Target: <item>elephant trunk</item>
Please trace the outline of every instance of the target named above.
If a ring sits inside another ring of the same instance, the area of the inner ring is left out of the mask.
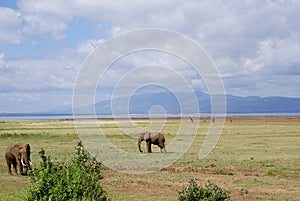
[[[138,147],[140,152],[142,152],[141,147],[141,142],[144,140],[140,138],[138,140]]]

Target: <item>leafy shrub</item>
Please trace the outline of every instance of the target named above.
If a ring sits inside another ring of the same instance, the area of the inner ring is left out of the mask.
[[[191,181],[190,179],[188,186],[180,191],[178,191],[178,200],[181,201],[229,201],[230,199],[228,192],[215,184],[209,181],[206,183],[205,187],[201,187],[196,183],[194,179],[192,179]]]
[[[107,194],[103,189],[99,182],[101,178],[100,170],[101,164],[84,149],[82,144],[80,141],[77,146],[75,156],[71,160],[60,163],[56,163],[52,162],[50,157],[45,155],[45,151],[41,150],[39,154],[42,160],[39,167],[32,172],[31,179],[31,183],[26,191],[25,200],[30,201],[36,200],[40,201],[57,200],[79,200],[83,201],[87,200],[92,201],[104,201],[108,200]]]

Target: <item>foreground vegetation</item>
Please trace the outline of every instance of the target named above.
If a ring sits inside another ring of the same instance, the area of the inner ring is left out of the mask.
[[[186,187],[179,191],[178,192],[178,201],[193,201],[197,200],[210,201],[223,201],[230,200],[230,198],[227,191],[220,187],[215,184],[212,183],[208,180],[207,184],[203,187],[199,186],[196,182],[196,181],[192,179]]]
[[[39,166],[30,173],[31,183],[26,191],[24,200],[31,201],[37,200],[42,201],[54,200],[85,201],[89,201],[93,200],[98,201],[107,201],[108,199],[106,192],[103,189],[99,182],[102,178],[100,173],[101,163],[99,162],[86,151],[81,142],[79,142],[77,146],[75,155],[67,161],[56,163],[52,162],[51,157],[45,155],[45,151],[42,149],[39,153],[42,161]]]
[[[190,179],[195,179],[199,185],[204,186],[208,179],[230,192],[230,200],[300,200],[300,121],[300,117],[285,117],[268,118],[260,117],[258,118],[237,118],[227,119],[222,135],[217,145],[211,154],[203,160],[198,160],[198,154],[210,122],[206,119],[196,120],[192,123],[199,123],[200,128],[193,144],[181,159],[171,166],[166,168],[161,171],[149,174],[134,175],[119,172],[106,168],[102,172],[103,179],[99,181],[112,200],[177,200],[177,191],[188,185]],[[42,148],[55,161],[60,162],[74,155],[74,148],[78,142],[78,138],[73,120],[47,120],[33,121],[27,120],[25,121],[0,121],[0,152],[4,153],[5,148],[11,143],[30,143],[32,151],[32,161],[34,166],[38,166],[41,160],[38,153]],[[14,177],[8,176],[4,157],[0,157],[0,200],[23,200],[25,190],[31,180],[27,177]],[[98,120],[105,123],[100,125],[109,140],[119,147],[129,152],[138,152],[136,139],[123,134],[112,120]],[[176,134],[180,120],[176,119],[168,119],[163,130],[168,144]],[[149,120],[137,119],[135,123],[142,126],[149,124]],[[159,149],[154,147],[153,152],[159,152]]]

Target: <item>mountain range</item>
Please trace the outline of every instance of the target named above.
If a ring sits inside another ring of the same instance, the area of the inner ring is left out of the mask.
[[[226,95],[226,99],[227,113],[300,113],[300,98],[280,97],[279,96],[269,97],[249,96],[245,97],[229,95]],[[181,104],[177,99],[174,94],[167,92],[152,92],[154,93],[140,94],[136,94],[130,97],[130,99],[126,98],[127,97],[114,99],[113,102],[114,114],[126,114],[128,109],[129,114],[148,114],[151,108],[156,105],[160,105],[164,109],[167,114],[190,113],[195,113],[191,108],[185,108],[182,112]],[[210,95],[200,91],[196,91],[195,95],[197,99],[200,112],[203,113],[211,113],[211,102]],[[95,104],[95,109],[98,114],[112,114],[111,106],[112,102],[111,100],[106,100],[104,101],[100,101]],[[189,94],[182,92],[179,97],[189,97]],[[153,112],[158,112],[159,113],[163,110],[155,108]]]

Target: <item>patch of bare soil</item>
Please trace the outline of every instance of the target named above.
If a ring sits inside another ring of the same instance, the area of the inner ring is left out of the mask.
[[[259,173],[250,168],[240,167],[225,167],[221,168],[211,167],[204,167],[182,166],[180,167],[169,167],[159,172],[148,174],[128,174],[122,173],[109,169],[104,170],[103,173],[104,178],[101,182],[104,187],[108,192],[109,195],[116,194],[120,195],[120,200],[127,200],[128,195],[136,195],[145,200],[155,200],[159,196],[164,198],[164,200],[177,200],[178,195],[177,192],[187,185],[190,179],[193,178],[202,186],[209,180],[230,192],[230,196],[232,201],[248,200],[252,201],[257,200],[295,200],[300,199],[300,184],[296,182],[289,184],[289,180],[285,180],[283,175],[269,176],[265,174]],[[273,182],[273,180],[278,180],[277,182]]]

